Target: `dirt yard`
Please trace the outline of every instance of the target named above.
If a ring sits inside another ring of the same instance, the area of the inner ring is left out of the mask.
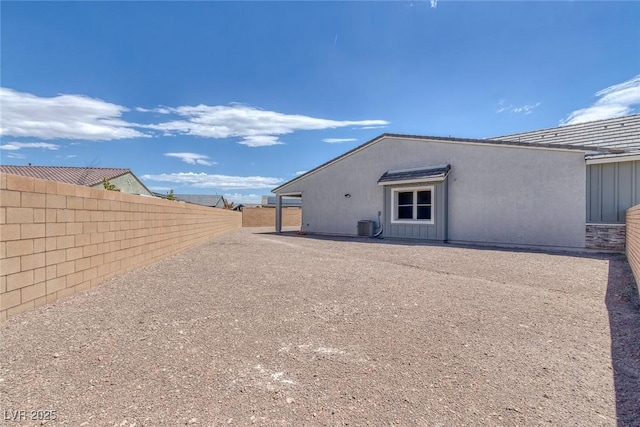
[[[558,254],[410,244],[375,240],[330,239],[262,233],[246,229],[112,281],[90,291],[0,323],[0,414],[8,425],[40,425],[40,421],[16,422],[6,420],[24,410],[27,417],[46,417],[46,411],[56,411],[52,425],[88,426],[237,425],[359,425],[444,426],[479,425],[640,426],[640,307],[636,289],[623,256]]]

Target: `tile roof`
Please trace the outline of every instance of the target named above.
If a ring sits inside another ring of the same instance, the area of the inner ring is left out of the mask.
[[[203,195],[181,194],[173,194],[177,201],[182,201],[188,203],[211,207],[216,207],[223,208],[224,206],[223,195]]]
[[[387,171],[379,178],[378,183],[392,182],[413,181],[424,179],[445,177],[450,169],[450,165],[446,165],[444,166],[435,166],[416,169],[392,171]]]
[[[42,179],[79,185],[92,186],[102,183],[104,179],[110,180],[128,173],[132,173],[130,169],[118,168],[75,167],[49,166],[22,166],[0,165],[0,172]]]
[[[539,130],[490,138],[492,140],[515,141],[533,144],[541,143],[547,146],[578,146],[603,150],[612,150],[622,152],[640,152],[640,114],[615,118]]]

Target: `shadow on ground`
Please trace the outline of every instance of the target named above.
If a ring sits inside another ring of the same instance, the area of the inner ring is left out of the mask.
[[[629,265],[624,255],[610,258],[607,290],[605,300],[609,318],[611,337],[611,350],[616,400],[617,426],[622,427],[640,426],[640,299],[637,286]]]
[[[525,246],[509,245],[469,243],[459,243],[432,241],[423,240],[411,238],[389,237],[382,238],[308,233],[299,234],[298,230],[286,230],[279,233],[271,230],[260,229],[253,231],[253,234],[277,236],[287,238],[318,240],[325,241],[348,242],[355,242],[373,244],[383,244],[407,246],[425,246],[455,248],[461,248],[482,251],[518,252],[525,253],[539,253],[544,254],[608,260],[613,259],[619,256],[617,252],[612,252],[593,250],[589,250],[582,248],[565,248]]]

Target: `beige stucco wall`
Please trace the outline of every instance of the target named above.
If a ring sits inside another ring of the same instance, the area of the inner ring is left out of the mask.
[[[19,313],[51,302],[97,285],[117,275],[151,263],[241,227],[243,218],[239,212],[210,208],[129,194],[0,173],[0,321]]]
[[[448,241],[470,243],[584,248],[585,243],[586,189],[584,152],[575,150],[550,150],[541,148],[391,137],[385,138],[281,188],[281,193],[302,193],[303,203],[302,231],[350,235],[356,234],[358,220],[377,220],[377,211],[385,212],[383,187],[376,183],[385,171],[450,164],[451,168],[448,179]]]
[[[140,194],[145,195],[152,196],[152,193],[145,188],[130,172],[121,176],[111,179],[108,183],[115,185],[122,192],[132,194]],[[99,183],[92,187],[99,189],[104,189],[103,183]]]

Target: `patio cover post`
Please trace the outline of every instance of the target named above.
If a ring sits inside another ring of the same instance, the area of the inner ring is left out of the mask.
[[[276,233],[281,233],[282,231],[282,196],[278,194],[276,195],[275,214],[275,229]]]

